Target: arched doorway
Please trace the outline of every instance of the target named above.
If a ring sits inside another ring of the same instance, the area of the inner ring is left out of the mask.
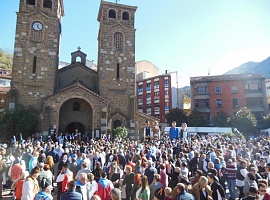
[[[84,135],[85,133],[87,134],[92,133],[92,127],[93,111],[91,105],[86,101],[82,99],[78,98],[73,98],[69,99],[63,103],[60,109],[59,116],[59,131],[63,133],[71,133],[75,132],[76,129]]]
[[[77,131],[83,133],[85,132],[85,128],[84,128],[83,124],[82,124],[78,122],[73,122],[71,123],[66,127],[65,132],[68,133],[75,133],[77,129]]]
[[[121,127],[121,121],[119,120],[115,120],[114,123],[113,129],[114,127],[114,129],[118,127]]]

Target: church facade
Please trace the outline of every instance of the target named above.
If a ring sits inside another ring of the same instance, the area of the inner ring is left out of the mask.
[[[135,90],[135,38],[134,17],[137,7],[101,1],[98,16],[98,20],[100,24],[98,38],[98,64],[97,71],[92,70],[86,66],[86,54],[79,50],[71,53],[71,64],[58,70],[60,44],[61,38],[61,20],[64,15],[64,7],[63,0],[20,0],[19,10],[17,13],[17,21],[14,52],[13,69],[10,94],[10,100],[9,105],[10,109],[20,105],[31,108],[39,113],[39,133],[45,133],[52,129],[56,129],[58,132],[67,133],[75,132],[75,130],[92,135],[99,133],[105,134],[110,132],[115,128],[120,126],[127,128],[131,139],[136,139],[139,131],[143,126],[145,120],[150,118],[137,112]],[[80,59],[80,63],[75,61]]]

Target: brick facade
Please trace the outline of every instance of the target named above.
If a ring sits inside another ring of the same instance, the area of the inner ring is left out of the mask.
[[[230,117],[242,107],[248,107],[256,117],[260,119],[261,117],[267,113],[266,91],[265,84],[265,77],[255,74],[235,74],[231,75],[208,76],[200,77],[191,77],[190,79],[191,93],[192,109],[196,109],[204,114],[206,119],[211,123],[213,119],[219,111],[223,111],[227,113]]]

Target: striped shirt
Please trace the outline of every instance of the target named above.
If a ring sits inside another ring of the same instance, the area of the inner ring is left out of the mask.
[[[225,174],[228,179],[236,179],[236,174],[237,170],[235,166],[233,165],[227,165],[225,169]]]

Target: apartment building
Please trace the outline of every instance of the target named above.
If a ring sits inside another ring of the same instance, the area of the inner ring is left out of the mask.
[[[265,77],[257,74],[234,74],[230,75],[207,76],[195,77],[190,77],[191,97],[191,105],[192,109],[196,109],[204,114],[205,118],[211,123],[213,119],[219,111],[223,111],[227,113],[231,116],[241,108],[244,107],[248,107],[257,118],[259,119],[268,112],[268,108],[266,94]]]

